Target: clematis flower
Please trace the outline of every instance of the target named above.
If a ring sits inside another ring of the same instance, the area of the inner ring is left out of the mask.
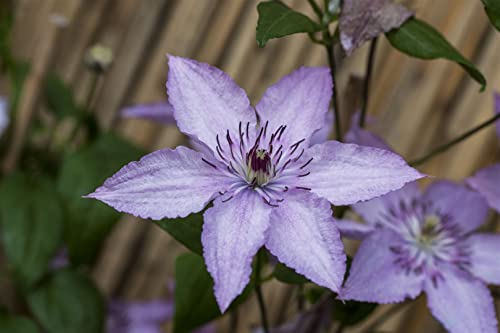
[[[332,86],[331,76],[327,68],[300,68],[269,88],[254,110],[245,93],[227,74],[206,64],[170,55],[167,87],[178,128],[206,149],[199,152],[183,147],[157,151],[125,166],[88,197],[98,199],[118,210],[144,218],[156,219],[182,217],[201,210],[213,201],[213,206],[205,210],[202,236],[203,254],[207,268],[214,280],[214,292],[221,311],[225,311],[235,297],[239,295],[250,280],[252,257],[264,245],[278,260],[322,286],[338,291],[345,273],[345,255],[329,204],[346,205],[372,198],[402,187],[405,183],[423,177],[420,173],[407,165],[400,156],[384,150],[330,141],[310,146],[310,137],[323,127],[328,110]]]
[[[9,123],[8,107],[8,103],[6,99],[4,97],[0,96],[0,137],[1,137],[7,127],[8,127]]]
[[[487,205],[479,194],[461,185],[446,181],[439,181],[434,183],[421,195],[416,183],[410,183],[400,190],[372,200],[352,206],[354,210],[362,216],[367,223],[367,229],[354,235],[363,240],[354,258],[348,278],[339,295],[340,299],[379,303],[393,303],[400,302],[407,298],[414,299],[422,292],[426,292],[428,305],[433,315],[452,333],[480,332],[498,332],[493,299],[485,283],[500,284],[500,267],[498,263],[498,254],[500,250],[500,235],[473,232],[486,220],[488,209]]]
[[[141,302],[129,302],[113,301],[108,304],[108,315],[106,323],[106,333],[162,333],[161,325],[171,320],[173,316],[173,303],[161,300]]]
[[[500,164],[495,164],[480,170],[473,176],[466,179],[466,183],[481,194],[486,200],[492,209],[500,212]],[[494,94],[495,112],[496,114],[500,114],[500,93]],[[497,135],[500,141],[500,121],[497,121],[496,125]]]

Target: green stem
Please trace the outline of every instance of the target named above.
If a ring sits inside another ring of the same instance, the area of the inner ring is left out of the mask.
[[[378,38],[375,38],[371,43],[371,44],[367,61],[366,73],[364,82],[363,99],[363,104],[359,121],[359,125],[362,129],[365,125],[365,122],[368,105],[369,98],[369,94],[370,82],[373,70],[377,44]]]
[[[255,271],[255,290],[257,297],[261,318],[262,325],[264,333],[270,333],[269,328],[266,308],[262,292],[261,285],[260,275],[261,267],[261,261],[262,261],[261,257],[263,252],[259,251],[257,254],[256,266]]]
[[[100,77],[100,74],[94,71],[91,71],[91,75],[92,75],[90,88],[87,94],[85,101],[85,111],[89,112],[91,107],[92,101],[96,91],[98,82]]]
[[[332,100],[334,111],[335,119],[334,119],[336,135],[336,139],[339,141],[342,141],[341,123],[339,110],[337,98],[337,88],[335,76],[336,65],[335,64],[335,58],[333,50],[333,45],[331,44],[326,46],[325,46],[327,53],[333,85],[332,94]],[[329,35],[328,31],[325,33]],[[331,40],[330,35],[328,39]]]
[[[417,166],[422,164],[428,161],[428,160],[441,153],[444,152],[456,144],[457,144],[492,124],[493,124],[500,118],[500,114],[498,114],[477,126],[471,129],[454,139],[446,143],[439,146],[427,154],[422,157],[412,161],[409,164],[412,166]]]

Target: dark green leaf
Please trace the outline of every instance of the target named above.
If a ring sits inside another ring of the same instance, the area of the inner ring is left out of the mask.
[[[79,117],[84,115],[77,105],[75,101],[70,87],[65,84],[60,77],[53,73],[48,75],[45,84],[45,94],[48,107],[55,115],[58,119],[62,119],[66,117]]]
[[[458,63],[475,80],[480,84],[483,91],[486,85],[486,80],[479,70],[468,60],[461,55],[438,31],[428,24],[415,18],[411,18],[403,24],[400,28],[389,31],[386,35],[391,45],[402,52],[414,57],[425,59],[432,59],[443,58]]]
[[[213,294],[213,283],[211,278],[205,267],[203,260],[200,256],[191,253],[187,253],[178,257],[175,264],[175,303],[174,326],[174,333],[181,333],[188,332],[218,317],[220,312]]]
[[[99,333],[104,331],[104,325],[105,303],[103,297],[90,280],[81,274],[65,269],[56,272],[40,285],[38,288],[28,295],[28,302],[33,313],[45,330],[52,333]]]
[[[159,221],[154,221],[159,227],[169,233],[174,238],[192,251],[202,256],[201,231],[202,233],[203,213],[195,213],[197,214],[192,214],[185,218],[171,219],[167,219]]]
[[[273,272],[273,276],[280,281],[285,283],[292,284],[303,284],[309,282],[309,280],[303,276],[304,275],[299,274],[292,269],[280,263],[277,263]]]
[[[495,27],[496,29],[500,31],[500,1],[496,0],[482,0],[483,3],[487,14],[491,22]]]
[[[33,180],[28,180],[26,176],[19,173],[10,176],[4,180],[0,187],[0,219],[2,230],[2,239],[5,253],[16,277],[23,287],[27,288],[37,281],[47,270],[49,262],[62,243],[63,223],[63,214],[62,205],[53,182],[40,176]]]
[[[333,306],[332,313],[334,320],[342,322],[345,326],[349,326],[354,325],[360,322],[365,319],[374,311],[378,304],[370,303],[364,303],[352,301],[343,302],[335,299]]]
[[[297,33],[311,33],[319,31],[323,28],[306,16],[291,9],[281,2],[279,1],[268,1],[259,3],[257,7],[259,15],[257,27],[257,42],[260,47],[264,47],[268,40],[282,37]]]
[[[97,200],[81,198],[83,196],[92,192],[110,176],[126,164],[139,158],[144,152],[122,139],[110,134],[104,134],[94,144],[79,151],[70,154],[64,158],[61,174],[58,184],[58,188],[65,201],[67,216],[65,230],[65,238],[72,262],[76,264],[91,264],[96,256],[104,239],[120,216],[118,212]]]
[[[39,330],[34,322],[27,318],[20,316],[8,316],[10,315],[0,313],[0,332],[13,333],[38,333]]]

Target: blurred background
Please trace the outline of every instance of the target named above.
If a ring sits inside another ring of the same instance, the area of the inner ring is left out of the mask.
[[[165,85],[167,70],[166,53],[187,57],[215,65],[230,74],[248,93],[254,105],[258,101],[265,88],[285,74],[302,65],[318,66],[327,64],[324,48],[310,42],[306,35],[296,35],[272,41],[263,49],[258,48],[255,39],[257,19],[257,0],[16,0],[15,20],[12,35],[12,50],[16,57],[30,61],[32,66],[19,106],[10,154],[15,154],[16,146],[25,133],[29,119],[41,109],[40,96],[44,76],[50,71],[55,71],[72,87],[79,101],[84,101],[93,77],[84,64],[85,52],[97,42],[113,50],[113,63],[100,79],[92,106],[100,123],[106,128],[115,128],[134,143],[148,150],[177,146],[186,140],[174,126],[165,127],[145,121],[120,119],[118,110],[130,104],[166,101]],[[407,57],[391,48],[382,37],[378,46],[368,113],[378,119],[371,128],[407,159],[416,158],[491,116],[493,108],[492,90],[500,91],[500,34],[490,26],[480,1],[464,0],[409,0],[404,3],[416,11],[417,15],[435,27],[486,75],[488,82],[487,90],[479,94],[479,86],[456,64],[441,60],[426,62]],[[153,224],[124,215],[108,239],[91,274],[100,288],[107,296],[135,300],[169,297],[166,286],[172,276],[175,256],[187,250]],[[460,180],[498,158],[498,142],[492,127],[421,166],[422,172],[442,178]],[[383,331],[404,332],[442,332],[430,315],[422,298],[381,327]],[[349,78],[353,75],[364,76],[368,47],[364,46],[346,60],[339,54],[337,80],[341,111],[348,108]],[[264,286],[272,325],[281,323],[292,315],[293,306],[288,306],[295,296],[292,287],[273,281]],[[260,323],[256,303],[253,298],[240,308],[239,331],[244,332]],[[312,14],[306,0],[284,1],[295,10]],[[0,95],[8,95],[9,89],[6,78],[0,76]],[[357,332],[377,318],[376,314],[366,323],[345,332]],[[223,333],[228,326],[226,317],[217,325]],[[382,305],[376,312],[385,312]]]

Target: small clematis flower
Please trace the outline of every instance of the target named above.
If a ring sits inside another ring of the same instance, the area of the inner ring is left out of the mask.
[[[446,181],[436,181],[421,195],[416,183],[407,184],[404,188],[375,199],[352,206],[355,211],[363,217],[367,224],[365,230],[343,234],[363,239],[353,261],[349,276],[339,295],[340,299],[380,303],[393,303],[400,302],[407,298],[414,299],[423,291],[427,296],[428,305],[433,315],[452,333],[480,332],[497,332],[497,321],[492,297],[485,283],[500,284],[500,270],[497,257],[500,250],[500,235],[473,232],[486,220],[488,208],[482,197],[477,193],[461,185]]]
[[[106,323],[106,332],[111,333],[162,333],[161,325],[172,319],[174,310],[171,302],[159,300],[154,301],[140,302],[131,302],[111,301],[108,305],[108,315]]]
[[[400,156],[384,150],[330,141],[311,146],[311,136],[325,125],[332,87],[330,72],[327,68],[300,68],[269,88],[254,110],[245,93],[227,74],[206,64],[170,55],[167,87],[178,128],[205,149],[198,152],[184,147],[157,151],[125,166],[88,197],[98,199],[120,211],[146,218],[156,219],[182,217],[201,210],[213,201],[213,206],[205,210],[202,236],[203,254],[207,268],[214,280],[214,292],[221,311],[225,311],[250,281],[252,258],[263,245],[283,263],[304,275],[317,284],[335,291],[339,290],[345,271],[345,256],[337,228],[332,216],[331,204],[346,205],[372,198],[402,187],[406,183],[422,177],[420,173],[407,165]]]
[[[480,170],[473,176],[466,179],[466,183],[481,194],[486,200],[492,209],[494,209],[498,212],[500,212],[500,164],[494,164]],[[500,93],[494,94],[495,112],[496,114],[500,114]],[[497,135],[500,141],[500,121],[497,121],[496,126]]]
[[[8,101],[4,97],[0,96],[0,137],[1,137],[8,126],[9,124],[8,105]]]

